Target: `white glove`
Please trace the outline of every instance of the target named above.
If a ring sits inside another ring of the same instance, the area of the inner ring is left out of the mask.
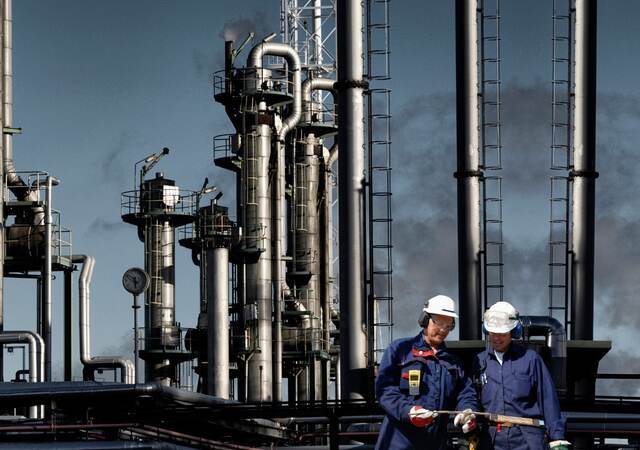
[[[551,449],[562,450],[568,450],[568,447],[572,444],[568,441],[564,440],[554,440],[556,441],[552,441],[548,444]]]
[[[476,416],[471,409],[465,409],[465,410],[457,414],[454,419],[454,425],[462,428],[462,432],[466,434],[476,428]]]
[[[438,417],[438,413],[434,411],[426,409],[420,406],[413,406],[409,413],[409,417],[412,424],[418,427],[424,427],[430,424],[434,419]]]

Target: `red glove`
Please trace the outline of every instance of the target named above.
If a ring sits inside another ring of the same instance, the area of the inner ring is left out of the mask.
[[[412,424],[417,427],[425,427],[433,422],[436,417],[438,417],[438,413],[430,410],[425,409],[420,406],[413,406],[409,413],[409,417]]]

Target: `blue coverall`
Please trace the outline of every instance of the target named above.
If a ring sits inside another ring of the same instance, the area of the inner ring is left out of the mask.
[[[445,346],[441,344],[435,356],[425,341],[422,332],[415,337],[399,339],[391,343],[385,352],[381,361],[376,382],[376,396],[381,406],[387,413],[382,425],[375,449],[393,450],[406,449],[445,449],[446,443],[447,416],[438,416],[428,427],[416,427],[410,421],[409,412],[412,407],[417,405],[430,410],[471,408],[476,411],[478,407],[477,397],[471,381],[464,373],[459,359],[447,351]],[[409,370],[420,370],[421,378],[418,395],[409,395]]]
[[[512,342],[504,354],[502,366],[497,360],[493,349],[486,350],[477,355],[474,362],[473,377],[481,386],[480,398],[484,411],[492,413],[529,418],[544,419],[547,437],[551,441],[565,438],[566,420],[562,417],[555,387],[552,378],[540,356],[535,352]],[[498,426],[492,424],[481,433],[480,449],[494,448],[500,450],[536,450],[548,448],[545,437],[545,429],[528,426]]]

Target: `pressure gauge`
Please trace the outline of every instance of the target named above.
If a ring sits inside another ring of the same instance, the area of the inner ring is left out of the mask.
[[[129,292],[134,295],[138,295],[145,291],[149,286],[150,280],[149,276],[143,269],[139,268],[129,268],[124,274],[122,280],[123,285],[125,289]]]

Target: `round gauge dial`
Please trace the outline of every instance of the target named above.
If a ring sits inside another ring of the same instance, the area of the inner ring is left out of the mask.
[[[122,280],[123,285],[126,290],[132,294],[138,295],[145,291],[148,287],[150,281],[149,276],[143,269],[139,268],[129,268],[124,274]]]

